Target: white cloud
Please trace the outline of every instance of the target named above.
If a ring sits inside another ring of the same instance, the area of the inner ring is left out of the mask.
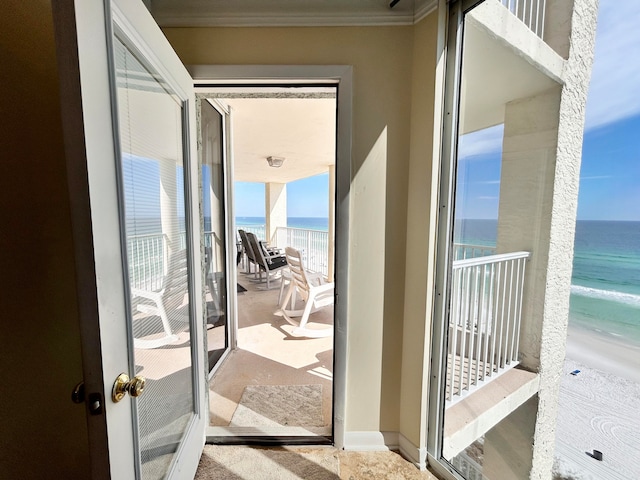
[[[502,148],[502,144],[504,125],[501,124],[496,126],[477,131],[463,135],[460,139],[458,147],[458,155],[460,159],[483,155],[500,153]]]
[[[640,0],[600,0],[596,41],[595,56],[587,105],[586,120],[586,129],[592,129],[598,127],[640,114]]]
[[[582,176],[581,175],[580,180],[592,180],[609,179],[614,177],[611,175],[592,175],[590,176]]]

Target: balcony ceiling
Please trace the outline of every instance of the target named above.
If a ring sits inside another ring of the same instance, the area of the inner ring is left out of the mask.
[[[391,9],[389,0],[146,0],[146,4],[161,27],[179,26],[183,27],[192,26],[327,26],[350,25],[413,25],[437,7],[437,0],[401,0]]]
[[[559,84],[543,73],[517,53],[500,39],[492,36],[474,22],[467,22],[465,30],[465,40],[463,54],[463,69],[461,95],[461,133],[467,133],[503,123],[506,103],[519,99],[535,96]]]
[[[227,104],[231,109],[232,129],[232,141],[234,164],[234,181],[273,183],[284,183],[328,172],[329,166],[335,164],[336,102],[333,88],[328,92],[317,92],[306,98],[218,98],[220,102]],[[266,159],[270,156],[285,157],[284,164],[278,168],[270,167]]]

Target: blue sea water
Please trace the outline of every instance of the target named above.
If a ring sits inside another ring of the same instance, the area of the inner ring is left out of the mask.
[[[640,222],[606,221],[577,221],[576,228],[573,271],[570,304],[570,322],[583,328],[618,337],[640,344]],[[497,225],[496,220],[464,220],[457,223],[454,236],[456,242],[495,245]]]
[[[287,226],[291,228],[298,228],[315,230],[328,231],[328,218],[318,217],[287,217]],[[236,217],[236,226],[261,225],[265,225],[265,217]]]

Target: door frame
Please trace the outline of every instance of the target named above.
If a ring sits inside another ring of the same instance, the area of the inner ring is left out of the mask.
[[[441,93],[443,108],[441,117],[439,190],[436,250],[436,265],[434,279],[435,289],[430,346],[431,356],[429,387],[429,397],[427,401],[427,460],[430,467],[444,479],[464,480],[463,476],[442,455],[442,450],[444,427],[444,407],[445,401],[449,307],[451,292],[451,246],[453,242],[453,229],[459,128],[463,45],[465,20],[465,14],[486,0],[451,0],[442,9],[440,20],[440,29],[444,64],[443,81]]]
[[[222,118],[221,132],[222,146],[221,156],[223,175],[223,198],[225,254],[224,258],[226,271],[224,288],[226,289],[226,333],[227,347],[212,369],[208,362],[208,355],[206,368],[208,381],[211,379],[237,344],[237,269],[235,264],[236,252],[236,241],[233,234],[235,212],[232,199],[234,192],[233,188],[234,178],[231,128],[232,122],[232,116],[231,109],[216,99],[208,98],[199,98],[197,92],[195,93],[196,123],[195,127],[199,136],[202,128],[200,113],[203,101],[208,102]],[[198,184],[202,183],[200,164],[201,159],[198,157]],[[208,352],[208,344],[204,349]],[[209,401],[207,387],[207,402]]]
[[[333,443],[338,449],[344,446],[346,398],[347,327],[348,299],[349,210],[350,202],[352,127],[352,103],[353,67],[348,65],[319,66],[287,65],[185,65],[194,80],[196,94],[198,87],[219,87],[227,85],[243,85],[261,87],[277,85],[325,84],[337,87],[336,165],[335,242],[335,293],[334,316],[333,414]],[[230,218],[227,224],[235,232],[235,218]],[[228,212],[233,213],[233,207]]]

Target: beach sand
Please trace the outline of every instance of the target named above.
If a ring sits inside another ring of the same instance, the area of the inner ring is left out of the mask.
[[[640,479],[640,347],[616,337],[572,326],[568,330],[567,353],[561,387],[556,435],[556,471],[563,474],[562,478],[603,480]],[[603,452],[603,461],[596,460],[588,455],[595,449]],[[570,375],[573,370],[581,370],[578,375]]]

